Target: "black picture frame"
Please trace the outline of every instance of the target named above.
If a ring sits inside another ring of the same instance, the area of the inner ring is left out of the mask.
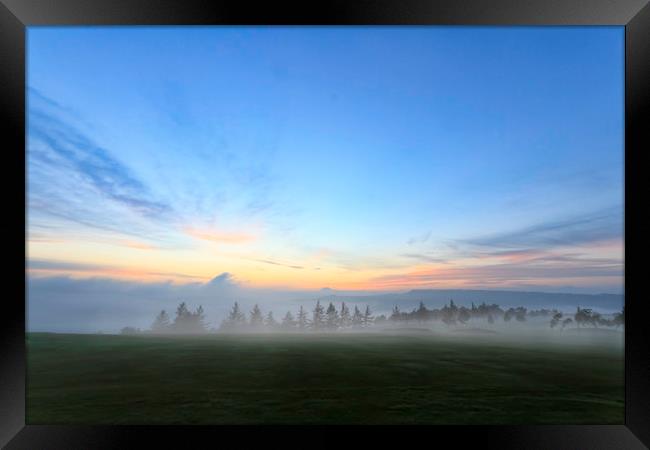
[[[650,348],[646,301],[642,284],[643,258],[641,240],[648,223],[644,213],[644,193],[649,192],[641,156],[650,148],[648,118],[650,85],[650,7],[647,0],[443,0],[405,0],[392,2],[387,0],[344,0],[295,3],[283,1],[253,3],[242,0],[221,0],[211,3],[199,0],[93,0],[0,0],[0,112],[5,130],[3,134],[2,179],[6,207],[1,221],[6,263],[4,272],[7,288],[2,304],[0,375],[0,444],[9,449],[132,448],[138,445],[191,448],[199,440],[230,448],[230,441],[249,447],[253,430],[256,436],[286,444],[287,434],[318,433],[320,444],[341,445],[336,433],[324,432],[322,427],[298,427],[94,426],[25,426],[25,305],[26,275],[19,261],[25,259],[25,233],[25,158],[25,30],[26,26],[47,25],[280,24],[512,25],[625,25],[626,58],[625,67],[625,290],[626,312],[625,347],[625,424],[601,426],[411,426],[405,435],[403,427],[379,427],[347,434],[349,443],[395,442],[405,444],[421,439],[436,446],[446,440],[455,446],[471,444],[483,447],[529,449],[635,449],[650,446]]]

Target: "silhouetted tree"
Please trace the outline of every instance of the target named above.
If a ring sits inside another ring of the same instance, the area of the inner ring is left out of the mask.
[[[362,326],[363,322],[363,316],[360,310],[359,310],[358,306],[355,305],[354,314],[353,312],[352,321],[352,325],[354,328],[358,328]]]
[[[241,310],[237,302],[235,302],[231,311],[228,318],[231,321],[236,324],[245,324],[245,316],[243,312]]]
[[[351,326],[352,319],[350,313],[349,309],[343,301],[341,306],[340,321],[340,327],[343,328],[347,328]]]
[[[173,326],[174,331],[180,333],[185,333],[192,328],[192,323],[191,313],[187,307],[186,302],[181,302],[177,308]]]
[[[274,318],[273,315],[272,311],[269,311],[265,319],[264,325],[270,329],[272,329],[276,327],[277,325],[277,323]]]
[[[202,306],[199,306],[195,312],[191,312],[184,301],[177,307],[176,316],[173,324],[170,328],[170,330],[176,333],[202,333],[208,330],[206,326],[204,312]]]
[[[338,313],[334,305],[330,302],[326,311],[326,327],[330,330],[334,330],[338,328],[339,318]]]
[[[464,324],[465,323],[471,318],[470,310],[464,307],[461,307],[458,312],[458,321]]]
[[[225,320],[221,324],[221,329],[228,331],[233,331],[241,329],[246,323],[246,319],[244,314],[241,310],[237,302],[235,302],[229,314]]]
[[[543,309],[536,310],[532,310],[527,313],[528,316],[533,317],[546,317],[550,315],[555,314],[559,311],[555,310],[552,311],[547,309],[541,308]]]
[[[457,317],[457,311],[458,309],[452,299],[449,306],[445,304],[440,311],[440,315],[442,322],[448,326],[456,323]]]
[[[156,317],[151,327],[152,332],[157,333],[164,333],[170,331],[170,320],[168,315],[165,310],[162,310]]]
[[[368,327],[372,325],[373,321],[373,317],[371,313],[370,307],[367,304],[366,306],[363,317],[363,325],[364,327]]]
[[[597,328],[599,324],[602,319],[602,317],[598,312],[592,311],[589,317],[588,323],[590,323],[593,327]]]
[[[307,312],[305,312],[303,306],[301,305],[298,313],[297,320],[297,324],[299,329],[301,330],[305,330],[309,326],[309,322],[307,316]]]
[[[604,317],[599,313],[594,311],[591,318],[592,324],[592,325],[597,328],[600,324],[600,326],[611,326],[611,321]]]
[[[257,328],[261,328],[263,325],[264,319],[261,311],[258,305],[256,303],[250,313],[250,325],[253,327]]]
[[[396,322],[400,321],[402,319],[399,307],[396,304],[393,309],[390,317],[389,320]]]
[[[207,324],[205,320],[205,316],[204,311],[200,304],[193,316],[193,324],[197,332],[203,332],[207,331]]]
[[[291,329],[295,328],[296,324],[296,321],[295,321],[293,316],[289,310],[284,317],[282,321],[282,327],[285,329]]]
[[[591,322],[592,318],[592,310],[590,309],[583,309],[577,306],[577,310],[574,316],[574,319],[579,329],[582,325],[583,325]]]
[[[177,308],[176,313],[176,319],[189,316],[189,311],[185,302],[181,302]]]
[[[526,321],[526,315],[527,309],[523,307],[516,307],[514,311],[514,316],[517,321],[522,322]]]
[[[320,303],[320,301],[317,301],[316,305],[313,311],[312,319],[311,323],[312,329],[317,330],[317,331],[322,329],[324,325],[325,315],[324,309]]]
[[[624,326],[625,320],[625,307],[623,307],[621,312],[614,315],[613,321],[613,325],[617,328],[621,326]]]
[[[564,330],[564,328],[570,325],[573,321],[571,318],[565,318],[562,322],[561,330]]]
[[[562,313],[558,312],[559,313],[554,314],[550,322],[550,327],[552,328],[556,327],[562,318]]]
[[[415,312],[414,315],[416,320],[421,323],[426,322],[429,318],[429,312],[428,310],[422,301],[420,301],[419,304],[418,308]]]

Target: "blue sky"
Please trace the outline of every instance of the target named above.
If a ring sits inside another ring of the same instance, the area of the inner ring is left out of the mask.
[[[129,279],[144,283],[165,280],[202,283],[224,272],[241,285],[275,289],[319,289],[400,290],[422,287],[577,289],[587,292],[621,292],[623,284],[624,31],[622,27],[222,27],[31,27],[28,31],[28,251],[33,279],[52,277]]]

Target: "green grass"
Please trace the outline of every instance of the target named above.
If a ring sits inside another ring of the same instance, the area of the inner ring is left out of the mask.
[[[621,347],[511,343],[483,336],[471,342],[457,338],[432,335],[318,335],[303,337],[288,335],[205,336],[176,338],[143,336],[75,335],[32,333],[28,335],[27,423],[32,424],[225,424],[289,423],[316,424],[352,423],[375,424],[603,424],[624,423],[624,388],[623,355]]]

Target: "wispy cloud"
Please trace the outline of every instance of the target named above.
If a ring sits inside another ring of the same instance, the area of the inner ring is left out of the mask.
[[[27,259],[27,270],[31,276],[67,276],[72,274],[77,276],[90,277],[118,277],[121,279],[158,279],[175,280],[179,279],[201,281],[204,277],[188,274],[168,271],[166,272],[151,270],[144,268],[135,269],[127,267],[108,264],[103,264],[34,258]]]
[[[601,241],[621,238],[623,230],[623,220],[622,207],[618,206],[604,209],[588,214],[567,218],[562,220],[545,222],[517,230],[460,241],[461,243],[483,247],[488,247],[506,249],[528,249],[550,248],[562,246],[586,244]]]
[[[27,269],[34,270],[61,271],[91,271],[111,269],[114,266],[99,264],[84,263],[39,259],[31,259],[27,261]]]
[[[553,285],[567,279],[598,285],[606,280],[609,285],[616,284],[622,285],[623,275],[623,216],[621,207],[610,207],[587,214],[549,221],[506,232],[455,241],[446,252],[435,254],[431,252],[405,253],[401,256],[420,261],[426,264],[382,275],[372,279],[369,283],[385,289],[419,286],[483,286],[487,287],[546,283]]]
[[[36,109],[29,109],[29,140],[36,140],[44,143],[49,151],[54,153],[60,162],[73,169],[78,173],[103,195],[108,198],[121,203],[147,216],[157,217],[170,211],[170,206],[160,201],[153,199],[150,192],[134,175],[128,168],[112,157],[107,150],[94,144],[91,140],[53,115]],[[43,154],[43,149],[30,148],[33,158],[49,158]]]
[[[507,286],[516,283],[530,283],[542,281],[551,285],[556,284],[563,279],[577,279],[588,280],[595,285],[604,280],[621,284],[623,277],[623,263],[621,259],[592,257],[579,255],[548,254],[514,261],[499,262],[481,265],[477,264],[441,266],[437,265],[433,267],[402,271],[398,273],[387,274],[373,278],[370,282],[378,288],[394,288],[418,286],[456,286],[460,285],[481,286]]]
[[[275,261],[263,259],[256,259],[255,261],[267,264],[279,266],[286,267],[294,269],[304,269],[304,266],[287,264],[281,263]]]
[[[30,90],[27,148],[28,170],[27,176],[28,224],[30,231],[48,224],[57,226],[40,232],[42,238],[58,238],[62,230],[68,233],[72,232],[71,222],[86,229],[102,230],[117,235],[156,240],[169,231],[169,225],[178,219],[170,204],[156,197],[134,172],[112,155],[108,149],[100,146],[82,132],[76,121],[61,104],[48,98],[34,90]]]
[[[412,237],[406,242],[410,245],[418,244],[427,242],[430,239],[431,235],[431,230],[417,236]]]
[[[432,254],[428,253],[404,253],[400,255],[406,258],[415,259],[423,262],[432,263],[444,263],[448,261],[446,258],[442,258],[437,256],[433,256]]]

